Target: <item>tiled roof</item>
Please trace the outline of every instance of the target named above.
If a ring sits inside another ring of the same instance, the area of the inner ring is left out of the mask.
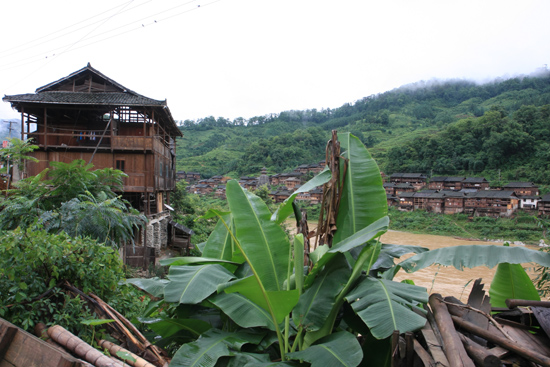
[[[487,182],[487,180],[483,177],[468,177],[462,182],[475,183]]]
[[[34,94],[25,94],[4,96],[3,100],[9,102],[28,102],[33,103],[56,104],[87,105],[113,105],[136,106],[165,106],[167,102],[152,99],[139,95],[135,95],[122,92],[98,92],[90,93],[76,92],[57,91],[53,92],[42,92]]]
[[[513,198],[513,197],[517,198],[517,197],[513,191],[503,190],[482,190],[467,196],[471,197],[488,198]]]
[[[395,178],[399,177],[408,178],[425,178],[426,176],[422,173],[395,173],[390,176],[390,177]]]
[[[511,182],[503,187],[507,188],[526,188],[537,187],[531,182]]]

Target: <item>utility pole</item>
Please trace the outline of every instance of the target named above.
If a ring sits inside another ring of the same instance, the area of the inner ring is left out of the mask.
[[[9,138],[13,137],[11,136],[12,132],[15,129],[11,127],[13,126],[11,125],[15,122],[14,121],[8,120],[9,121],[4,121],[7,122],[9,125],[8,129],[9,131]]]

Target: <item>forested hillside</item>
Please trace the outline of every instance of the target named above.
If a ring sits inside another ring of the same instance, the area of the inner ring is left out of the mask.
[[[402,172],[420,172],[436,175],[483,175],[492,180],[528,180],[550,185],[549,163],[550,151],[550,73],[545,70],[535,75],[499,80],[480,85],[470,81],[458,80],[416,83],[377,95],[372,95],[334,109],[289,111],[246,119],[238,118],[232,121],[224,118],[209,117],[195,121],[181,121],[181,129],[185,136],[178,141],[178,170],[197,171],[205,177],[221,174],[237,177],[243,175],[257,175],[264,165],[270,173],[289,171],[301,164],[315,163],[324,158],[324,147],[332,129],[350,132],[363,140],[385,173]]]

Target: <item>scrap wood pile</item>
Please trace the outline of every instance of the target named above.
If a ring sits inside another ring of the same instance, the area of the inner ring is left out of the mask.
[[[422,366],[431,367],[462,367],[541,366],[550,367],[550,302],[515,300],[507,300],[507,308],[492,309],[479,278],[475,283],[466,305],[453,297],[444,297],[436,293],[430,296],[427,316],[428,320],[424,328],[415,334],[409,332],[401,336],[397,331],[392,338],[392,367]]]
[[[77,358],[81,359],[81,366],[112,367],[132,366],[139,367],[167,367],[170,361],[164,350],[150,343],[133,324],[109,305],[93,294],[86,294],[66,282],[62,286],[74,295],[82,298],[87,301],[91,308],[102,318],[114,321],[101,325],[106,328],[110,335],[120,343],[120,345],[101,339],[98,344],[100,348],[108,351],[111,356],[108,356],[57,324],[47,329],[44,324],[38,324],[35,328],[35,334],[55,346],[62,349]]]

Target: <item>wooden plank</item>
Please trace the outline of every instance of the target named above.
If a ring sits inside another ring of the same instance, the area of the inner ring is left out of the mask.
[[[4,330],[2,339],[0,340],[11,339],[3,357],[0,354],[0,367],[73,367],[82,366],[80,362],[75,358],[64,352],[58,350],[42,340],[0,318],[0,329]],[[10,330],[7,334],[5,330]]]
[[[469,332],[473,333],[507,349],[514,352],[531,361],[546,367],[550,367],[550,357],[542,354],[537,351],[532,350],[532,348],[524,348],[518,343],[502,337],[484,329],[480,328],[475,325],[455,316],[452,316],[453,322],[459,327]]]
[[[413,340],[414,346],[414,350],[416,354],[422,362],[424,367],[434,367],[437,365],[436,364],[434,360],[430,354],[426,351],[416,339]]]
[[[534,350],[541,354],[545,355],[550,356],[550,348],[548,345],[548,339],[533,334],[527,330],[521,329],[516,328],[502,323],[502,327],[508,335],[509,335],[515,340],[517,344],[523,346],[523,348],[530,349]]]
[[[429,351],[434,360],[438,362],[438,366],[443,367],[449,367],[450,365],[444,352],[442,346],[437,339],[431,327],[427,324],[421,331],[424,338]]]
[[[17,328],[7,323],[0,323],[0,360],[5,355],[14,337],[17,332]]]
[[[534,315],[539,323],[542,329],[545,331],[546,335],[550,337],[550,309],[545,307],[531,307],[532,310]]]

